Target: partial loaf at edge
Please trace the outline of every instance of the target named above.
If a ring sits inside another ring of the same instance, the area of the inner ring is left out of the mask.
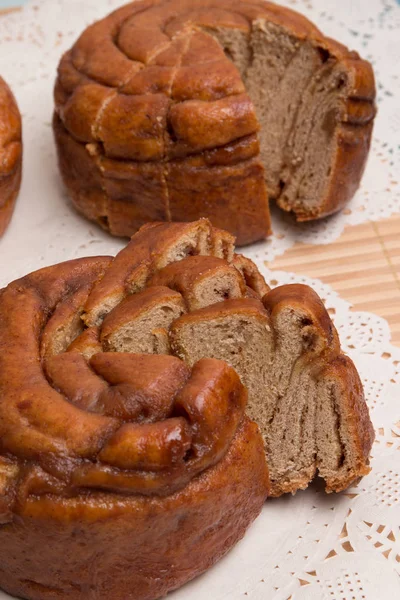
[[[21,182],[22,170],[22,131],[21,116],[15,99],[10,89],[4,80],[0,76],[0,236],[4,233],[9,223],[14,209],[15,201],[19,192]]]

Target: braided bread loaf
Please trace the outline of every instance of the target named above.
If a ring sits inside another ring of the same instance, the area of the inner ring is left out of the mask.
[[[298,220],[315,219],[339,210],[353,195],[360,181],[368,153],[374,115],[374,79],[371,65],[340,44],[323,36],[308,20],[291,10],[260,0],[144,0],[131,3],[88,28],[60,62],[55,89],[54,128],[62,176],[77,209],[115,235],[129,236],[145,223],[152,220],[189,221],[204,216],[235,235],[240,246],[266,237],[271,230],[266,191],[285,210],[294,212]]]
[[[115,259],[104,257],[81,259],[43,269],[13,283],[0,293],[0,545],[0,586],[10,594],[36,600],[51,598],[95,598],[99,600],[156,599],[204,571],[232,547],[260,511],[268,491],[268,472],[259,428],[244,415],[247,392],[235,371],[224,362],[206,357],[190,367],[169,352],[168,327],[188,309],[184,296],[163,285],[145,287],[150,276],[170,263],[193,253],[203,253],[205,262],[204,278],[198,268],[187,273],[188,293],[196,307],[220,300],[221,290],[209,287],[220,274],[229,293],[240,295],[244,287],[240,273],[219,257],[231,252],[229,235],[211,230],[207,221],[188,225],[163,224],[144,227]]]
[[[341,354],[336,332],[319,298],[306,286],[284,286],[271,291],[252,261],[234,253],[233,238],[226,232],[214,229],[206,219],[190,223],[154,223],[144,226],[115,258],[102,257],[81,259],[42,269],[8,285],[0,294],[0,487],[0,587],[16,595],[35,600],[47,598],[155,599],[207,569],[241,537],[261,508],[269,483],[262,439],[257,425],[244,414],[248,387],[250,416],[261,427],[271,469],[271,491],[274,496],[306,486],[318,470],[330,490],[340,490],[368,470],[368,457],[373,435],[359,379],[351,360]]]
[[[19,191],[21,181],[22,169],[22,142],[21,119],[20,113],[14,97],[10,89],[4,80],[0,76],[0,237],[7,227],[13,213],[15,201]]]

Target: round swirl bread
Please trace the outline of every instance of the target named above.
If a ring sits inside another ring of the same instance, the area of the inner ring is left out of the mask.
[[[20,113],[14,97],[10,89],[4,80],[0,76],[0,236],[3,234],[9,223],[13,212],[16,198],[19,192],[22,172],[22,130]]]
[[[203,572],[232,547],[259,512],[268,492],[269,482],[264,446],[271,466],[271,493],[275,495],[305,487],[317,472],[325,478],[328,491],[340,490],[368,471],[368,455],[374,436],[359,379],[351,360],[341,354],[336,333],[320,299],[306,286],[290,285],[270,290],[252,261],[234,253],[233,238],[204,220],[188,223],[154,223],[144,226],[117,256],[80,259],[43,269],[10,284],[0,296],[0,586],[11,594],[31,599],[153,600]],[[244,382],[249,390],[248,416],[244,416],[247,393]]]
[[[188,221],[208,216],[213,224],[233,232],[240,246],[266,237],[271,232],[267,193],[286,211],[292,211],[300,221],[318,218],[336,212],[350,199],[358,187],[368,153],[374,115],[374,79],[371,65],[343,46],[321,34],[307,19],[292,11],[261,0],[145,0],[129,4],[88,28],[61,60],[55,90],[54,128],[62,176],[77,209],[115,235],[129,236],[147,221]]]

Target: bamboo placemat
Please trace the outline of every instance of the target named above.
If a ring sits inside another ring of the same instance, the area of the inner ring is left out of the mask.
[[[393,344],[400,346],[400,216],[395,216],[379,222],[369,222],[357,226],[347,227],[339,239],[328,245],[311,245],[297,244],[282,256],[265,265],[272,269],[285,270],[319,279],[330,286],[353,305],[354,310],[371,312],[381,316],[387,320],[391,328]]]
[[[271,262],[266,264],[270,269],[284,270],[319,279],[328,284],[353,306],[354,310],[371,312],[383,317],[388,321],[392,334],[392,340],[395,345],[400,346],[400,215],[380,222],[368,222],[359,226],[347,227],[339,239],[328,245],[311,245],[297,244],[282,256]],[[0,9],[0,16],[19,8]]]
[[[13,7],[9,7],[11,8],[0,9],[0,16],[8,13],[13,12],[17,10],[19,10],[19,8]]]

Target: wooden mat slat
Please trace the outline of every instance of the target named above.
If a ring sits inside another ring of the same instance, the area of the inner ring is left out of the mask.
[[[317,278],[330,285],[345,299],[352,303],[354,310],[371,312],[379,315],[387,320],[391,329],[393,344],[400,346],[400,217],[395,217],[376,223],[371,222],[347,228],[338,240],[328,245],[308,245],[298,244],[274,261],[267,264],[269,268],[289,271]]]
[[[4,15],[15,11],[20,10],[19,7],[12,7],[8,8],[0,9],[0,15]]]

